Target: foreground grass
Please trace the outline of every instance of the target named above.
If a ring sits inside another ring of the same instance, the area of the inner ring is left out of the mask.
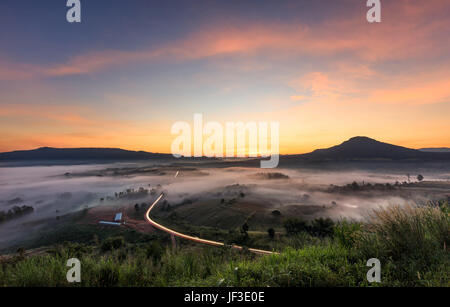
[[[0,286],[300,286],[304,287],[329,286],[450,286],[450,256],[447,247],[450,240],[450,222],[448,204],[440,207],[396,207],[375,211],[365,224],[342,221],[335,228],[333,237],[317,239],[304,233],[295,234],[288,239],[293,242],[304,242],[297,248],[286,247],[281,254],[261,257],[224,248],[202,247],[185,245],[175,251],[157,237],[148,238],[143,242],[130,236],[115,236],[87,243],[67,243],[57,245],[46,254],[26,257],[19,253],[0,264]],[[380,284],[369,284],[366,279],[366,260],[374,257],[380,259],[382,276]],[[69,284],[66,280],[66,260],[75,257],[81,260],[81,284]]]

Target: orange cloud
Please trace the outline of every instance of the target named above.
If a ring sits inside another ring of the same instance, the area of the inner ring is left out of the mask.
[[[391,103],[407,105],[422,104],[449,102],[450,100],[450,78],[434,80],[418,84],[415,82],[411,84],[407,84],[403,87],[394,89],[390,88],[376,90],[372,92],[368,98],[369,101],[384,103]]]
[[[20,119],[39,120],[45,119],[74,125],[92,125],[94,122],[88,119],[77,113],[81,111],[85,111],[87,110],[77,107],[69,107],[34,105],[0,105],[0,117],[9,117],[20,120]]]

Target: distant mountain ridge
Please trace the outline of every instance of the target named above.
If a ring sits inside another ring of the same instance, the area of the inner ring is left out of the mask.
[[[310,153],[291,156],[306,160],[381,160],[450,160],[450,153],[442,152],[426,152],[418,150],[390,144],[382,142],[363,136],[356,136],[338,145],[324,149],[317,149]]]
[[[142,160],[160,158],[169,158],[173,156],[169,154],[152,153],[141,151],[134,151],[115,148],[58,148],[42,147],[37,149],[31,150],[14,151],[10,152],[0,153],[0,161],[28,161],[61,160],[77,160],[81,161],[88,160]]]
[[[418,149],[419,151],[426,152],[450,152],[450,148],[446,147],[442,147],[438,148],[424,148]]]
[[[341,161],[364,160],[416,160],[439,161],[450,161],[450,152],[417,150],[382,142],[363,136],[356,136],[338,145],[324,149],[318,149],[306,154],[291,155],[281,156],[286,160],[318,161]],[[86,161],[107,160],[111,161],[130,160],[165,159],[173,159],[172,154],[154,153],[142,151],[134,151],[115,148],[57,148],[43,147],[37,149],[0,153],[0,161],[34,161],[57,160],[61,161],[65,160]]]

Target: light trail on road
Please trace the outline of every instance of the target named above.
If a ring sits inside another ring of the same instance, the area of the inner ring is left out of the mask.
[[[146,212],[145,217],[148,222],[154,227],[177,237],[178,237],[195,242],[208,245],[220,247],[227,246],[224,243],[210,240],[203,239],[196,237],[191,236],[175,231],[164,226],[156,222],[150,218],[150,213],[151,211],[163,197],[165,195],[162,193],[153,203]],[[248,248],[249,251],[256,254],[267,255],[276,254],[280,254],[275,252],[257,249],[252,248]],[[245,249],[242,246],[234,245],[229,246],[234,249],[241,250]]]

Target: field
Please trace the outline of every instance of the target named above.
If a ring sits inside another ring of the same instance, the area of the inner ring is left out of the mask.
[[[80,225],[76,222],[49,235],[38,244],[51,244],[49,248],[32,251],[27,254],[21,248],[14,254],[1,260],[0,275],[1,286],[301,286],[305,287],[328,286],[450,286],[450,258],[447,248],[450,236],[449,229],[450,218],[448,204],[443,204],[439,207],[395,207],[374,212],[369,224],[342,221],[332,226],[332,232],[325,235],[313,234],[307,229],[273,237],[250,233],[242,242],[265,247],[276,246],[283,252],[279,255],[257,256],[244,251],[239,252],[226,248],[204,247],[181,241],[175,247],[164,233],[143,234],[134,230],[114,228],[99,229],[94,225]],[[71,257],[80,258],[82,265],[82,282],[78,284],[68,284],[65,278],[67,270],[65,263]],[[382,266],[382,283],[370,284],[366,278],[366,260],[375,257],[380,259]]]

